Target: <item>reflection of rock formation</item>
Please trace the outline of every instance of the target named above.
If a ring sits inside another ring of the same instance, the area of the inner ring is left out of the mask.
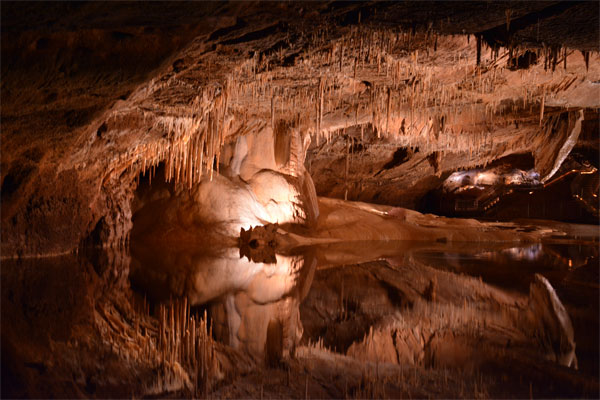
[[[299,313],[299,305],[310,284],[310,277],[315,264],[310,257],[305,260],[303,256],[288,256],[276,255],[276,264],[254,264],[244,259],[238,259],[237,269],[251,267],[257,271],[244,285],[230,292],[211,304],[211,315],[215,324],[216,335],[233,347],[246,350],[255,357],[261,357],[265,352],[268,357],[267,361],[272,363],[281,358],[284,352],[292,352],[302,336],[303,331]],[[190,292],[190,298],[194,298],[194,288]],[[195,288],[202,289],[196,284]]]
[[[313,283],[313,288],[301,309],[308,338],[314,341],[321,337],[326,346],[359,360],[417,366],[476,369],[489,362],[509,363],[513,360],[533,360],[546,359],[561,365],[577,368],[573,327],[570,318],[551,285],[544,277],[536,274],[528,296],[509,291],[500,290],[477,279],[436,270],[419,262],[408,252],[406,256],[362,264],[318,271]]]
[[[2,317],[5,322],[1,324],[2,356],[2,398],[9,398],[120,398],[128,397],[133,390],[145,393],[145,386],[155,382],[156,353],[151,338],[154,328],[150,316],[140,313],[132,299],[128,276],[129,257],[124,251],[105,250],[42,259],[2,260]]]
[[[241,228],[239,241],[240,253],[240,257],[246,256],[250,261],[266,263],[277,263],[275,252],[277,245],[277,234],[278,224],[270,224],[270,225],[254,227],[246,231],[244,228]]]
[[[281,357],[284,351],[291,351],[301,338],[303,330],[299,316],[299,304],[310,286],[315,260],[312,256],[288,256],[276,254],[274,263],[258,263],[239,256],[239,249],[233,248],[224,250],[217,254],[209,255],[184,249],[172,250],[152,250],[145,246],[133,245],[132,252],[136,261],[132,277],[133,282],[145,288],[157,298],[165,298],[170,295],[187,296],[192,306],[208,305],[213,323],[213,330],[217,338],[234,348],[244,350],[253,356],[261,358],[267,347],[272,359],[274,353]],[[268,342],[267,337],[274,337],[274,343],[281,342],[281,347]]]
[[[563,305],[548,280],[541,275],[536,274],[530,290],[529,309],[531,313],[530,319],[535,331],[538,335],[538,339],[546,351],[547,358],[559,364],[577,369],[577,359],[575,352],[574,332],[571,320]]]

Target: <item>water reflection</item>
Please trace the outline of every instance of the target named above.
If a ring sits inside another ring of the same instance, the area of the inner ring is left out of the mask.
[[[542,246],[539,242],[526,247],[514,247],[504,250],[503,252],[509,255],[512,259],[519,260],[524,260],[533,261],[538,259],[542,254]]]
[[[512,291],[528,292],[534,273],[542,273],[549,277],[554,283],[562,281],[570,271],[586,265],[598,259],[599,252],[597,244],[589,243],[584,245],[535,243],[519,246],[509,245],[492,247],[482,244],[456,249],[423,249],[415,252],[414,257],[417,261],[435,268],[482,278],[484,282],[491,283]]]
[[[402,285],[414,287],[415,283],[426,278],[423,267],[481,277],[483,281],[501,286],[510,292],[519,291],[526,294],[536,272],[558,271],[562,278],[573,266],[573,262],[583,265],[590,257],[598,257],[588,245],[583,247],[549,245],[537,243],[520,245],[496,243],[387,242],[368,242],[338,243],[299,248],[287,254],[277,254],[264,258],[248,256],[245,251],[234,248],[216,249],[211,252],[178,246],[149,246],[143,243],[132,243],[131,282],[156,301],[164,301],[172,297],[187,297],[192,306],[201,306],[207,310],[211,319],[215,338],[258,359],[266,358],[267,364],[292,351],[300,342],[304,334],[303,320],[312,326],[311,317],[301,316],[301,304],[311,289],[315,271],[350,265],[360,265],[375,261],[383,263],[398,272],[385,272],[396,275],[386,283],[382,275],[375,278],[374,286],[386,285],[397,289],[384,289],[384,296],[390,295],[390,290],[398,290],[403,295],[394,295],[398,304],[390,306],[383,304],[371,309],[364,318],[364,329],[359,329],[357,335],[363,335],[375,316],[383,313],[394,314],[408,291]],[[351,302],[370,302],[357,295],[355,300],[342,300],[333,308],[347,314],[348,307],[361,308],[367,303],[351,305]],[[396,284],[408,276],[404,270],[407,266],[416,272],[411,282]],[[322,292],[332,289],[317,281],[315,290]],[[347,285],[345,296],[342,282],[339,298],[344,298],[352,289]],[[404,306],[425,294],[418,292]],[[319,336],[313,328],[307,337]],[[345,349],[351,342],[339,345]],[[358,289],[364,282],[355,282]],[[341,276],[351,282],[354,278]]]
[[[126,397],[137,372],[146,377],[138,393],[146,393],[144,387],[161,388],[159,381],[169,385],[175,365],[197,365],[163,362],[172,353],[159,347],[164,342],[157,303],[169,304],[169,298],[185,297],[196,307],[191,313],[207,311],[215,339],[270,365],[277,365],[284,356],[296,350],[297,360],[305,355],[309,338],[357,360],[397,360],[398,364],[431,367],[453,367],[463,372],[466,361],[506,360],[502,366],[512,370],[515,358],[524,369],[540,365],[544,372],[551,371],[542,360],[573,365],[575,350],[580,370],[596,377],[598,373],[598,243],[509,244],[413,242],[349,242],[296,249],[264,260],[273,262],[252,262],[235,248],[202,250],[181,246],[131,243],[131,264],[128,249],[51,258],[2,261],[2,316],[8,323],[2,324],[3,391],[13,397],[73,397],[74,387],[85,388],[85,397]],[[572,329],[555,329],[559,299],[572,319]],[[545,288],[545,282],[534,277],[541,271],[557,292]],[[563,352],[563,336],[577,344]],[[116,389],[113,377],[121,377],[128,384]],[[537,282],[537,291],[530,295],[529,283]],[[73,377],[71,386],[63,386],[64,377]],[[151,299],[149,307],[143,300],[144,295]],[[169,329],[171,337],[180,331]]]
[[[258,358],[270,353],[270,347],[276,347],[271,353],[276,354],[292,351],[302,336],[303,330],[299,315],[299,305],[309,290],[316,263],[313,251],[304,251],[300,254],[276,254],[271,263],[255,262],[241,256],[239,248],[220,249],[212,253],[185,248],[164,248],[133,244],[131,249],[133,258],[131,273],[132,283],[148,292],[154,300],[166,300],[169,296],[186,297],[192,306],[205,305],[212,320],[215,338],[237,349],[241,349]]]

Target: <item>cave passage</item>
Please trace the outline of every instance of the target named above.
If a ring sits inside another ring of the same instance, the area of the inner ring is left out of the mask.
[[[21,3],[6,1],[1,6],[0,208],[1,398],[600,398],[600,276],[600,95],[599,2],[279,2]]]

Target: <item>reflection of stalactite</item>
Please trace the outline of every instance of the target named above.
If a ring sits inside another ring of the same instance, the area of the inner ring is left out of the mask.
[[[265,362],[268,367],[279,367],[283,353],[283,343],[284,329],[283,325],[279,319],[274,318],[269,321],[267,331],[265,346]]]
[[[190,314],[190,307],[185,297],[183,301],[177,301],[168,305],[159,305],[159,334],[157,346],[163,365],[173,365],[177,362],[190,376],[193,393],[197,394],[200,389],[207,389],[213,379],[217,376],[218,362],[216,358],[212,336],[212,330],[209,326],[206,311],[203,318],[198,319]],[[163,372],[163,377],[168,378]]]
[[[107,307],[99,304],[96,308],[98,314],[107,324],[111,333],[127,337],[127,342],[118,350],[141,362],[148,363],[155,372],[156,379],[150,387],[146,387],[146,394],[160,394],[178,390],[187,391],[195,397],[207,392],[219,378],[220,367],[215,350],[215,343],[212,337],[212,331],[206,313],[200,318],[191,314],[191,310],[186,298],[159,305],[155,308],[156,320],[150,317],[150,305],[145,298],[134,305],[139,314],[131,321],[125,322],[119,313],[121,308]]]

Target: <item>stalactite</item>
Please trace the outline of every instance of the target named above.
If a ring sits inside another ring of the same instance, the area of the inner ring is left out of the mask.
[[[540,117],[539,124],[541,128],[542,124],[542,123],[544,115],[545,97],[546,96],[545,89],[545,85],[543,88],[543,93],[540,110]]]
[[[589,62],[590,52],[588,51],[582,51],[582,55],[583,55],[586,67],[586,72],[589,71]]]
[[[275,97],[274,95],[271,99],[271,128],[274,133],[275,131],[275,104],[274,106],[275,101]]]
[[[348,190],[348,181],[349,161],[350,140],[348,136],[346,140],[347,141],[346,150],[345,174],[345,189],[344,200],[347,200]]]
[[[387,104],[386,115],[386,134],[389,135],[390,112],[391,106],[391,90],[388,86],[387,91]]]
[[[477,36],[476,34],[477,48],[476,65],[479,66],[481,62],[481,44],[482,40],[481,39],[481,35],[478,34]]]

